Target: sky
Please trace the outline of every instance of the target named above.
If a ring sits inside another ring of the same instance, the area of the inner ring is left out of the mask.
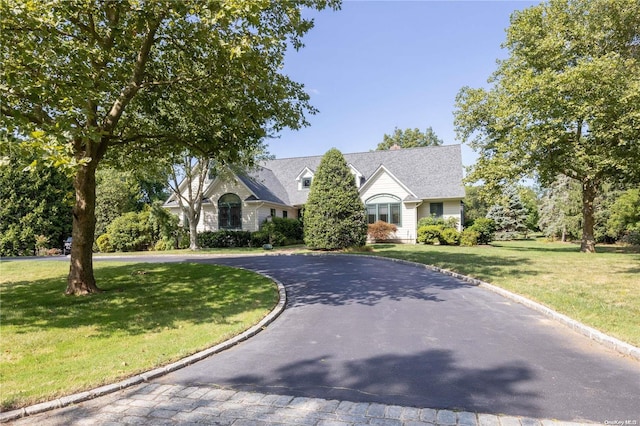
[[[446,145],[460,143],[456,138],[454,124],[455,97],[462,87],[489,87],[487,80],[497,68],[496,61],[508,54],[502,48],[511,13],[539,3],[530,1],[365,1],[345,0],[340,11],[329,10],[308,12],[306,16],[314,18],[315,26],[304,38],[305,47],[287,55],[283,72],[304,86],[319,114],[308,116],[309,126],[296,131],[285,130],[275,139],[268,140],[268,151],[277,158],[320,155],[334,147],[345,153],[373,151],[386,134],[391,134],[395,128],[418,128],[423,131],[430,126]],[[468,166],[475,162],[477,155],[463,144],[463,165]]]

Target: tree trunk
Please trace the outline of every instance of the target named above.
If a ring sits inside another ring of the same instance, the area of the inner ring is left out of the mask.
[[[582,203],[583,223],[583,227],[581,247],[581,252],[595,253],[595,249],[594,226],[595,222],[594,211],[594,202],[597,191],[596,183],[593,180],[587,179],[582,182]]]
[[[81,295],[100,292],[101,290],[97,287],[94,275],[92,257],[92,250],[94,241],[96,220],[95,215],[96,187],[95,176],[97,161],[91,161],[79,168],[74,179],[74,185],[76,196],[76,201],[73,210],[73,223],[70,271],[68,276],[65,294],[70,295]]]
[[[197,221],[193,220],[190,220],[189,226],[190,232],[190,250],[200,250],[200,246],[198,245],[197,236]]]

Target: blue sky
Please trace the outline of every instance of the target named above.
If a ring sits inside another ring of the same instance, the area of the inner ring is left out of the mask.
[[[315,27],[304,37],[305,47],[287,56],[284,72],[294,80],[304,84],[313,104],[321,112],[308,118],[312,126],[296,131],[283,131],[278,139],[269,140],[269,152],[279,158],[325,154],[328,149],[335,147],[344,153],[369,151],[375,148],[385,133],[390,134],[395,127],[427,129],[430,125],[445,144],[461,143],[455,139],[453,120],[455,96],[463,86],[487,87],[487,78],[496,70],[496,60],[507,55],[501,48],[511,13],[538,3],[527,1],[353,1],[346,0],[339,11],[326,11],[309,13],[315,20]],[[467,166],[475,163],[476,155],[468,147],[463,146],[463,164]]]

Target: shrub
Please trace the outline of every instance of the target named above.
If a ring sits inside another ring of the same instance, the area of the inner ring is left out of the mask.
[[[417,226],[418,229],[424,226],[439,226],[443,229],[451,228],[456,229],[458,225],[458,221],[455,217],[451,217],[447,219],[441,218],[443,217],[438,218],[434,216],[429,216],[427,217],[423,217],[419,219]]]
[[[265,245],[266,244],[270,244],[269,239],[269,233],[261,230],[259,231],[253,232],[251,235],[251,241],[250,243],[251,247],[261,247]]]
[[[460,238],[460,233],[456,229],[452,228],[446,228],[441,231],[439,239],[440,244],[447,245],[458,245]]]
[[[440,242],[440,237],[443,230],[442,226],[438,225],[426,225],[419,228],[417,235],[417,240],[419,243],[430,244],[435,244]]]
[[[368,235],[371,240],[376,241],[382,241],[390,239],[397,231],[397,226],[383,221],[378,220],[374,223],[368,225]]]
[[[199,246],[203,248],[225,248],[248,247],[251,241],[251,233],[247,231],[240,231],[221,230],[217,231],[206,231],[198,233],[197,237]]]
[[[640,245],[640,230],[632,230],[628,232],[622,237],[621,241],[624,243],[632,245]]]
[[[153,249],[156,251],[165,251],[174,249],[174,241],[167,239],[159,239],[155,244]]]
[[[300,220],[296,219],[280,218],[274,217],[264,221],[258,232],[263,232],[267,234],[269,241],[263,244],[269,243],[275,246],[280,246],[292,244],[297,244],[302,242],[304,233],[302,223]]]
[[[471,228],[467,228],[462,231],[460,238],[460,246],[474,246],[478,244],[478,240],[480,236],[479,232]]]
[[[107,232],[110,236],[110,241],[113,247],[117,251],[137,251],[146,249],[152,243],[151,234],[151,230],[149,224],[149,212],[142,212],[138,213],[132,212],[123,214],[117,218],[107,226]]]
[[[494,238],[495,228],[495,224],[493,220],[488,218],[479,218],[474,221],[472,226],[467,229],[472,229],[478,233],[477,244],[489,244]]]
[[[106,253],[114,251],[114,247],[111,243],[109,234],[107,233],[106,233],[101,235],[97,238],[96,243],[100,252]]]

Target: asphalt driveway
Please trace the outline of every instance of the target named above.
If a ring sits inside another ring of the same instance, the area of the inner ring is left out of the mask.
[[[365,257],[332,255],[328,256],[278,256],[199,259],[194,261],[240,266],[272,276],[286,285],[288,299],[287,308],[278,319],[261,333],[236,347],[158,379],[158,383],[213,386],[222,388],[299,396],[422,407],[454,409],[540,418],[598,422],[629,421],[628,425],[640,425],[640,363],[620,356],[540,314],[484,289],[472,286],[453,278],[418,267]]]

